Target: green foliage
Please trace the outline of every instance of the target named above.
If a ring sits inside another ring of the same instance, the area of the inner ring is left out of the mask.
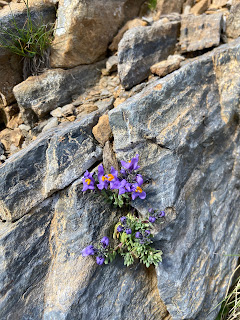
[[[131,229],[131,234],[127,234],[125,231],[121,232],[121,233],[117,231],[117,227],[121,225],[120,222],[116,224],[115,229],[113,236],[114,239],[118,238],[121,244],[118,248],[118,252],[124,259],[124,265],[129,266],[134,263],[134,258],[140,259],[140,262],[144,264],[148,267],[153,264],[156,266],[160,262],[162,261],[162,252],[150,246],[152,242],[152,236],[150,233],[149,229],[151,225],[148,221],[144,221],[128,213],[126,223],[127,229]],[[136,234],[138,232],[143,236],[140,238],[136,238]]]
[[[157,5],[157,0],[149,0],[148,5],[149,9],[151,10],[155,10]]]
[[[129,195],[125,193],[125,194],[120,195],[119,196],[118,191],[108,190],[102,190],[101,193],[106,202],[106,203],[113,204],[114,207],[118,207],[122,208],[124,206],[129,204],[130,200],[130,199]]]
[[[27,19],[23,27],[19,28],[13,14],[11,22],[11,27],[7,27],[1,26],[0,35],[0,46],[9,50],[13,53],[24,57],[32,59],[37,55],[41,57],[47,49],[51,44],[52,40],[53,29],[53,25],[44,25],[42,24],[38,26],[34,24],[31,17],[29,8],[28,4],[28,0],[24,1],[27,8]]]

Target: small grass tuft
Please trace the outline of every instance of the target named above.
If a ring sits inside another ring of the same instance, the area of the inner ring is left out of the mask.
[[[216,320],[239,320],[240,318],[240,276],[238,276],[231,288],[229,291],[229,289],[232,282],[233,277],[240,272],[240,265],[238,265],[238,266],[234,271],[230,279],[229,284],[228,292],[229,292],[221,303],[221,307],[220,311]]]
[[[1,26],[0,33],[0,47],[5,48],[13,53],[23,57],[24,59],[24,65],[23,69],[24,77],[25,78],[30,75],[36,75],[42,72],[46,68],[50,67],[49,57],[50,53],[49,49],[53,39],[54,24],[35,24],[31,18],[28,0],[23,0],[26,6],[27,10],[27,18],[25,23],[23,27],[19,27],[13,14],[12,13],[11,26],[9,27]]]

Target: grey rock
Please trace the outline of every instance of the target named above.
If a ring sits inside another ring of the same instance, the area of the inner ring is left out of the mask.
[[[159,21],[148,27],[139,27],[131,29],[125,33],[119,44],[118,59],[119,57],[118,72],[122,84],[127,90],[147,78],[150,73],[150,66],[165,59],[174,52],[180,26],[180,22],[174,22],[164,23]]]
[[[49,228],[53,214],[53,206],[54,202],[51,198],[46,200],[30,215],[26,216],[14,223],[4,222],[0,221],[0,245],[1,249],[0,264],[1,269],[0,276],[0,292],[2,293],[0,301],[0,319],[41,319],[41,315],[44,307],[44,283],[48,270],[51,259],[51,249],[49,243]]]
[[[238,38],[240,35],[240,3],[237,3],[231,7],[230,13],[228,17],[227,16],[226,29],[226,35],[230,38]]]
[[[20,126],[19,124],[19,129],[27,131],[30,131],[31,129],[31,127],[27,125],[23,124],[21,124]]]
[[[60,126],[51,130],[47,133],[40,135],[38,139],[16,154],[11,157],[1,166],[0,171],[1,176],[0,187],[1,192],[0,197],[0,217],[4,220],[10,221],[18,219],[28,212],[34,207],[55,192],[64,188],[69,185],[78,178],[91,166],[102,157],[102,149],[96,143],[91,133],[92,127],[98,122],[98,116],[94,114],[81,120],[62,127]]]
[[[118,60],[118,56],[117,55],[113,55],[115,56],[112,56],[107,60],[106,65],[106,69],[108,73],[113,73],[111,72],[117,71]]]
[[[148,197],[143,202],[137,201],[132,203],[142,215],[146,214],[147,208],[152,207],[168,211],[168,221],[155,231],[156,246],[163,251],[163,262],[157,267],[158,285],[160,295],[173,319],[215,320],[220,306],[213,310],[221,301],[226,293],[229,278],[237,263],[237,259],[226,255],[234,253],[240,244],[239,228],[240,182],[239,170],[240,166],[239,156],[240,148],[239,120],[240,78],[239,72],[240,62],[239,55],[240,39],[230,44],[222,46],[190,63],[170,75],[147,86],[142,92],[127,100],[117,108],[109,112],[109,118],[114,138],[114,147],[118,160],[128,160],[137,153],[140,155],[141,174],[150,180],[144,187]]]
[[[4,294],[0,301],[0,319],[9,319],[58,320],[63,319],[70,320],[94,320],[99,319],[120,320],[124,319],[131,320],[136,317],[141,320],[145,320],[150,315],[152,320],[166,320],[168,313],[158,294],[156,271],[152,268],[147,270],[137,262],[130,268],[124,267],[122,259],[118,259],[113,263],[109,265],[98,266],[92,257],[82,257],[81,252],[83,248],[92,243],[96,245],[103,236],[109,236],[112,231],[112,225],[117,222],[122,213],[106,204],[101,199],[88,194],[83,194],[81,180],[77,180],[72,185],[48,199],[32,210],[31,214],[27,215],[14,223],[0,223],[0,239],[1,251],[0,264],[1,268],[0,277],[0,289]]]
[[[182,52],[190,52],[212,47],[220,45],[220,40],[222,25],[222,13],[216,13],[218,14],[207,15],[203,14],[198,16],[190,15],[182,15],[181,27],[180,42]]]
[[[0,156],[0,160],[2,161],[5,161],[7,157],[3,154]]]
[[[62,117],[62,109],[63,108],[59,107],[50,112],[50,113],[52,117],[57,117],[58,118]]]
[[[93,86],[101,74],[101,68],[105,62],[99,62],[90,66],[80,66],[69,70],[57,69],[48,70],[39,76],[31,77],[14,87],[13,91],[21,111],[22,117],[25,123],[33,126],[36,121],[44,116],[58,106],[64,105],[72,101],[72,95],[76,94],[80,94],[84,92],[86,88]]]
[[[72,104],[68,104],[62,107],[62,112],[63,116],[68,116],[73,114],[74,112],[74,105]]]
[[[113,224],[117,222],[122,213],[105,204],[101,198],[92,197],[88,194],[83,195],[81,191],[83,185],[78,181],[65,191],[61,192],[55,208],[55,214],[52,222],[50,238],[53,256],[45,285],[45,303],[43,315],[44,320],[74,319],[91,320],[100,319],[119,320],[124,319],[128,320],[136,318],[143,320],[151,314],[151,318],[155,320],[163,320],[168,313],[158,294],[155,270],[151,268],[147,273],[144,267],[136,263],[131,269],[124,267],[122,259],[117,259],[114,263],[106,266],[97,266],[92,257],[83,258],[80,254],[81,250],[90,244],[96,244],[104,236],[110,236]]]
[[[43,127],[42,132],[45,132],[49,130],[50,129],[54,128],[58,126],[58,119],[55,117],[51,118],[47,121],[47,124]]]
[[[185,60],[185,58],[179,55],[170,55],[167,60],[165,60],[153,65],[150,69],[153,74],[157,74],[159,77],[163,77],[168,74],[180,68],[181,62]]]
[[[113,104],[115,99],[112,97],[110,98],[104,99],[96,102],[95,104],[98,108],[100,112],[101,116],[102,115],[105,113],[106,113],[113,108]]]

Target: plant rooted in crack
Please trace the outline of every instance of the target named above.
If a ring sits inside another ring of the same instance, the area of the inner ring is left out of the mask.
[[[36,75],[40,73],[45,69],[50,67],[50,46],[52,42],[53,36],[54,24],[35,24],[32,20],[28,3],[28,0],[23,0],[26,6],[27,10],[27,18],[25,23],[23,27],[19,27],[15,18],[12,13],[11,26],[7,27],[1,25],[0,32],[0,47],[6,48],[13,53],[23,57],[23,75],[25,80],[29,75]]]

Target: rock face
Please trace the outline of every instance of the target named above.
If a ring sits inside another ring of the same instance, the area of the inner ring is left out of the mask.
[[[6,50],[0,47],[0,74],[5,76],[0,78],[0,105],[7,105],[15,100],[13,95],[12,90],[15,85],[19,83],[23,80],[22,75],[22,58],[14,55],[10,53]],[[27,16],[26,7],[23,3],[17,3],[15,4],[11,4],[10,8],[7,6],[0,11],[0,27],[3,26],[6,28],[12,28],[12,17],[14,16],[16,23],[18,27],[22,27],[26,21]],[[45,23],[54,22],[55,18],[55,7],[49,4],[48,6],[45,2],[44,6],[37,5],[38,3],[35,6],[31,7],[31,15],[32,19],[35,23],[39,23],[42,18],[42,22]]]
[[[144,0],[96,0],[87,1],[81,0],[68,1],[60,0],[58,10],[57,26],[55,38],[52,49],[52,67],[60,67],[69,68],[77,66],[81,64],[89,64],[95,62],[106,53],[107,48],[120,27],[128,20],[135,17],[137,15]]]
[[[181,28],[180,43],[182,52],[188,52],[200,50],[220,45],[220,38],[222,26],[222,14],[217,14],[196,16],[192,15],[183,15],[181,23]]]
[[[165,59],[174,52],[179,30],[180,24],[178,21],[166,23],[159,21],[148,27],[140,27],[134,28],[126,32],[119,44],[118,51],[119,64],[118,69],[119,74],[122,85],[127,89],[129,89],[147,78],[150,72],[150,68],[153,64]]]
[[[225,45],[202,57],[161,80],[155,81],[140,93],[128,100],[116,109],[110,111],[109,118],[113,133],[115,150],[118,159],[129,159],[138,152],[141,160],[142,173],[152,181],[146,189],[148,195],[145,201],[134,204],[144,216],[149,207],[161,208],[169,210],[169,220],[156,235],[159,247],[164,252],[163,263],[157,268],[159,293],[173,319],[215,320],[218,308],[209,313],[222,299],[226,291],[228,281],[237,261],[223,254],[234,252],[239,247],[240,239],[238,234],[240,197],[239,192],[239,170],[240,166],[239,155],[239,103],[240,93],[239,58],[240,40],[229,45]]]
[[[92,115],[80,121],[76,122],[62,128],[60,127],[44,135],[28,147],[9,159],[1,168],[1,177],[0,188],[1,192],[0,201],[0,216],[2,220],[12,221],[18,219],[24,215],[54,192],[67,186],[82,175],[86,170],[102,157],[102,149],[96,145],[91,132],[92,127],[97,124],[97,119],[96,115]],[[84,156],[85,161],[81,162]]]
[[[86,88],[92,86],[100,76],[100,72],[103,62],[100,62],[90,66],[80,66],[70,70],[56,69],[47,71],[39,76],[31,77],[14,87],[13,91],[21,112],[24,122],[32,126],[37,120],[37,119],[42,117],[54,109],[58,106],[62,106],[71,101],[74,94],[82,94]]]
[[[230,38],[234,38],[234,39],[240,36],[240,3],[236,3],[236,5],[232,6],[230,13],[227,19],[226,32],[227,36]]]

